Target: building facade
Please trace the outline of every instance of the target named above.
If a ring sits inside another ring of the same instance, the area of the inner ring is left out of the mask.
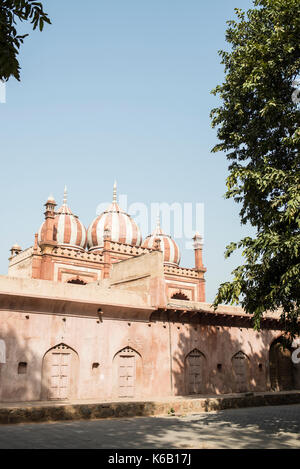
[[[118,206],[115,186],[111,206],[92,222],[87,230],[68,206],[66,191],[62,206],[57,210],[55,200],[50,196],[45,205],[45,219],[34,239],[33,247],[23,251],[17,244],[12,247],[7,276],[0,276],[0,402],[82,399],[146,399],[179,395],[194,395],[236,393],[254,391],[300,389],[299,367],[291,361],[292,346],[284,347],[282,327],[279,315],[265,314],[260,332],[253,331],[251,319],[241,308],[222,306],[215,311],[205,301],[205,269],[202,258],[202,239],[197,233],[194,238],[195,268],[180,267],[180,253],[176,242],[161,229],[159,221],[154,231],[143,242],[140,230],[134,220]]]

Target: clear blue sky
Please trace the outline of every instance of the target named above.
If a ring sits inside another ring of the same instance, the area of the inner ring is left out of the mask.
[[[224,199],[227,164],[224,154],[211,155],[210,150],[216,142],[216,135],[210,124],[209,111],[219,103],[209,91],[223,80],[224,74],[217,51],[225,47],[226,20],[234,18],[234,7],[248,9],[253,3],[248,0],[85,0],[48,0],[43,2],[53,24],[40,32],[30,33],[21,50],[21,84],[12,78],[7,85],[7,104],[0,104],[2,230],[1,235],[0,274],[7,273],[9,249],[16,241],[24,248],[29,247],[43,219],[43,205],[50,192],[61,203],[64,185],[68,185],[70,206],[87,227],[92,220],[98,204],[111,198],[113,182],[117,179],[120,193],[128,195],[129,202],[182,202],[205,203],[205,233],[204,262],[207,268],[207,300],[212,301],[219,283],[230,278],[230,272],[241,259],[238,255],[226,262],[223,255],[226,244],[246,234],[249,230],[240,226],[238,205]],[[193,251],[183,250],[181,266],[193,266]]]

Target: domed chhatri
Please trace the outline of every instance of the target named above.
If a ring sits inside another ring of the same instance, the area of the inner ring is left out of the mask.
[[[88,249],[92,251],[103,248],[104,244],[104,238],[105,230],[109,235],[109,239],[114,242],[118,242],[123,244],[127,244],[133,246],[140,246],[142,243],[142,237],[140,229],[133,219],[125,212],[121,209],[117,203],[117,187],[115,182],[113,192],[113,200],[109,207],[92,222],[87,231],[87,241]]]
[[[142,246],[148,248],[154,248],[156,239],[160,239],[160,249],[162,250],[164,258],[164,263],[169,264],[175,265],[179,265],[180,261],[180,251],[178,246],[176,242],[168,235],[163,232],[160,225],[160,218],[158,217],[157,223],[156,227],[151,235],[147,236]]]
[[[11,256],[15,256],[21,253],[22,252],[22,248],[20,247],[18,243],[15,243],[10,250],[11,254]]]
[[[39,246],[47,241],[47,217],[54,218],[51,227],[51,240],[59,246],[71,247],[71,248],[84,250],[86,246],[86,229],[77,216],[73,214],[67,204],[67,190],[65,187],[63,204],[55,213],[54,209],[56,205],[55,201],[51,195],[46,202],[46,219],[39,230],[38,237]]]

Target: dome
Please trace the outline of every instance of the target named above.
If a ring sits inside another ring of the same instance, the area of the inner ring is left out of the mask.
[[[164,263],[175,265],[179,265],[180,261],[180,251],[178,246],[176,242],[168,235],[163,232],[160,226],[160,220],[158,219],[157,225],[155,229],[151,235],[147,236],[143,244],[143,247],[152,248],[154,247],[155,241],[157,238],[161,240],[160,247],[163,253]]]
[[[53,204],[54,203],[55,204],[56,203],[54,197],[51,195],[49,195],[48,199],[46,203],[46,204],[50,203]]]
[[[116,182],[114,188],[112,204],[92,222],[87,231],[87,239],[88,247],[90,251],[103,248],[104,244],[104,231],[109,230],[110,234],[109,238],[112,241],[133,246],[140,246],[142,242],[142,236],[139,227],[131,217],[121,209],[117,203]]]
[[[63,205],[55,213],[53,228],[53,241],[56,241],[58,246],[63,246],[78,249],[85,249],[86,245],[86,229],[77,216],[74,215],[67,204],[67,192],[65,187],[65,189]],[[45,220],[40,229],[38,235],[38,243],[41,244],[45,240],[46,234],[46,222]],[[55,203],[53,197],[46,202]]]
[[[16,243],[12,246],[11,250],[17,250],[21,251],[22,249],[18,243]]]

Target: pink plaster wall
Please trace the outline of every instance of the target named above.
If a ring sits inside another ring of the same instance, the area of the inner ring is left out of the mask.
[[[208,326],[183,325],[176,323],[124,321],[106,319],[102,322],[95,318],[87,318],[45,314],[9,312],[1,311],[0,338],[5,340],[7,348],[7,364],[0,364],[0,402],[15,401],[37,400],[41,399],[41,386],[43,357],[48,350],[63,342],[77,352],[79,360],[78,379],[75,397],[79,399],[104,399],[117,398],[113,361],[116,354],[125,347],[129,346],[140,354],[142,362],[142,382],[137,387],[136,398],[148,398],[187,394],[185,375],[185,356],[195,348],[204,353],[206,361],[203,393],[226,393],[235,391],[232,374],[231,357],[241,349],[249,358],[251,370],[250,390],[262,391],[268,388],[268,352],[270,344],[280,333],[269,331],[258,333],[248,329]],[[18,375],[18,362],[28,362],[26,374]],[[92,370],[92,363],[99,363],[99,367]],[[222,364],[222,372],[217,371],[217,364]],[[264,365],[262,370],[257,369],[260,362]],[[171,365],[172,367],[172,390],[171,387]]]

